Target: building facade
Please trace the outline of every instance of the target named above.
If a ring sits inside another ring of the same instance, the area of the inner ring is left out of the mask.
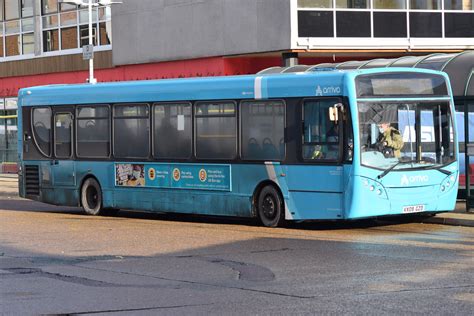
[[[474,49],[474,13],[472,0],[123,0],[122,4],[107,6],[97,5],[93,11],[93,32],[95,76],[99,82],[114,81],[242,74],[255,73],[270,66],[291,65],[297,63],[312,64],[384,57],[395,57]],[[18,89],[29,86],[60,83],[81,83],[88,78],[88,62],[82,59],[82,47],[89,43],[88,14],[87,8],[52,0],[0,0],[0,162],[5,170],[16,160],[16,97]]]

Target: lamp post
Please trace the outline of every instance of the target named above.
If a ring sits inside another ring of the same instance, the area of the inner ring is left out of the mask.
[[[60,3],[66,3],[73,4],[81,6],[88,6],[88,27],[89,47],[88,47],[90,55],[88,56],[89,62],[89,75],[88,82],[92,84],[96,84],[97,80],[94,76],[94,71],[93,50],[93,43],[92,34],[93,36],[92,27],[93,23],[92,14],[92,7],[97,6],[100,4],[105,6],[110,5],[116,3],[123,3],[121,2],[114,2],[110,0],[100,0],[96,1],[92,0],[60,0]]]

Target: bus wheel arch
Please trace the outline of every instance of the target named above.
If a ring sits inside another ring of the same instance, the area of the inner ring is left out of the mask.
[[[88,175],[82,180],[80,188],[80,204],[86,214],[91,215],[103,215],[103,196],[101,186],[97,178],[92,175]]]
[[[275,227],[282,226],[285,220],[285,211],[283,195],[280,188],[275,182],[267,180],[260,183],[255,189],[253,197],[253,209],[256,216],[265,227]]]

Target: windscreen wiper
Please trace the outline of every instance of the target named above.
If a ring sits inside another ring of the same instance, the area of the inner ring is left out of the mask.
[[[382,173],[377,176],[378,180],[379,179],[383,178],[386,175],[396,167],[399,165],[403,164],[407,164],[416,163],[419,161],[415,160],[408,160],[406,161],[400,161],[395,164],[382,172]]]
[[[427,162],[427,161],[422,159],[421,161],[416,160],[400,161],[394,165],[384,171],[379,175],[376,177],[379,179],[383,178],[383,177],[391,171],[397,166],[401,164],[406,164],[423,162]],[[422,168],[425,170],[436,170],[442,173],[447,175],[451,175],[453,173],[452,172],[438,168],[434,166],[423,166]]]
[[[442,173],[447,175],[451,175],[452,173],[452,172],[442,169],[439,167],[437,167],[433,165],[434,166],[429,166],[423,167],[423,170],[436,170]]]

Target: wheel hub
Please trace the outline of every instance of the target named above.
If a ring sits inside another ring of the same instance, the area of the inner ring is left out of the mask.
[[[267,219],[272,219],[274,218],[276,214],[275,209],[275,202],[273,198],[269,195],[268,195],[264,198],[262,206],[263,212],[263,213]]]

